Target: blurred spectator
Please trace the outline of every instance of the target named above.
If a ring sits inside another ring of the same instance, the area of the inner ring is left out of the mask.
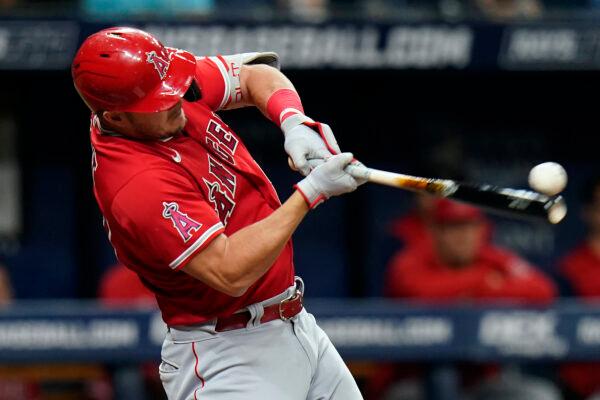
[[[459,300],[485,300],[502,299],[532,303],[546,303],[554,298],[555,290],[551,281],[527,262],[515,254],[490,244],[490,225],[481,212],[476,208],[444,199],[436,201],[433,209],[431,231],[433,242],[433,248],[415,247],[409,248],[396,254],[389,265],[386,294],[393,297],[408,297],[417,299],[454,301]]]
[[[584,187],[585,189],[582,195],[583,209],[582,214],[582,218],[588,229],[586,237],[579,245],[565,256],[559,264],[560,274],[566,278],[572,289],[575,295],[587,298],[600,297],[600,176],[591,179]]]
[[[287,10],[295,18],[317,21],[327,18],[329,1],[327,0],[279,0],[279,5],[282,9]]]
[[[402,250],[415,246],[424,246],[423,251],[431,252],[433,244],[431,232],[432,214],[436,204],[436,197],[425,193],[413,193],[412,198],[412,206],[407,213],[391,221],[387,228],[388,234],[402,244]],[[416,166],[413,172],[419,176],[433,176],[443,179],[450,179],[460,181],[465,180],[466,175],[461,165],[463,157],[463,144],[453,138],[440,140],[434,147],[426,160]]]
[[[543,5],[540,0],[475,0],[475,3],[480,12],[481,12],[487,17],[493,19],[533,18],[541,16],[543,8]]]
[[[458,302],[479,302],[495,300],[506,300],[537,304],[550,302],[555,297],[555,290],[551,281],[519,256],[507,250],[498,248],[490,242],[491,224],[477,208],[443,199],[436,199],[425,208],[429,210],[429,222],[422,225],[430,234],[430,246],[410,245],[411,240],[406,238],[408,246],[394,255],[388,267],[386,292],[388,296],[431,301]],[[497,366],[463,366],[461,375],[465,387],[470,387],[471,399],[512,399],[521,398],[550,400],[559,398],[557,389],[550,383],[516,373],[498,373]],[[368,384],[368,389],[379,398],[390,399],[422,399],[422,394],[415,394],[414,383],[419,376],[413,372],[419,370],[411,365],[412,374],[406,372],[407,368],[387,365],[382,367],[378,377]],[[391,382],[395,381],[389,388],[386,396],[382,397],[383,388]],[[403,231],[403,235],[410,235],[410,229]]]
[[[103,276],[99,285],[98,296],[104,303],[111,304],[119,303],[122,304],[156,304],[155,296],[150,290],[143,285],[136,273],[130,270],[121,264],[116,264],[108,269]]]
[[[424,248],[429,249],[432,247],[432,240],[429,226],[431,222],[431,213],[435,203],[435,197],[425,194],[414,194],[414,204],[411,210],[406,214],[401,217],[396,219],[389,224],[389,231],[391,235],[402,243],[404,249],[411,247],[423,246]]]
[[[566,279],[575,295],[590,300],[600,300],[600,175],[593,178],[584,185],[582,196],[583,207],[582,218],[587,227],[587,234],[585,239],[562,259],[559,264],[559,274]],[[571,363],[560,368],[560,374],[568,390],[579,398],[586,398],[594,393],[600,397],[600,364],[594,363]]]
[[[8,304],[12,301],[13,297],[13,292],[12,287],[7,269],[0,264],[0,307]]]

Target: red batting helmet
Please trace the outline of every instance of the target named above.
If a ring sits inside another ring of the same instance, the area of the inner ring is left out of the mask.
[[[72,65],[72,75],[75,87],[84,101],[92,111],[158,112],[168,109],[175,105],[186,92],[192,83],[194,75],[196,62],[195,57],[189,52],[163,46],[154,36],[141,30],[127,27],[116,27],[100,31],[88,37],[78,50]]]

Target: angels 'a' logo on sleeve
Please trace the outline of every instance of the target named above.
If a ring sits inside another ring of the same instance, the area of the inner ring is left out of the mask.
[[[179,205],[175,202],[163,202],[164,209],[162,215],[164,219],[170,219],[173,225],[185,242],[187,242],[197,230],[201,228],[202,224],[196,221],[183,212],[179,210]]]

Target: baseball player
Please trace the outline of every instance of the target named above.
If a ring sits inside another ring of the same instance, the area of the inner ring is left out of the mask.
[[[302,306],[303,282],[295,277],[290,237],[308,211],[327,198],[355,190],[359,183],[343,169],[354,160],[351,153],[341,153],[329,127],[305,116],[299,96],[287,78],[279,72],[276,53],[248,53],[229,56],[197,57],[186,51],[163,46],[155,37],[138,29],[112,27],[89,36],[82,45],[73,61],[72,74],[76,89],[91,111],[94,190],[109,238],[120,261],[137,273],[145,285],[154,293],[168,328],[161,355],[160,376],[169,399],[235,400],[240,399],[334,399],[353,400],[362,398],[352,376],[328,338]],[[284,147],[296,168],[307,176],[295,185],[296,191],[281,205],[273,186],[238,137],[214,112],[253,105],[282,128],[285,138]]]

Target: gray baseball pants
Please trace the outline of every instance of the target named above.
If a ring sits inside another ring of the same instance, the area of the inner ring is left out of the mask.
[[[259,320],[265,306],[277,303],[293,294],[296,287],[291,287],[280,295],[248,307],[251,318],[246,328],[216,333],[214,322],[192,327],[170,328],[164,341],[161,354],[162,360],[159,370],[161,379],[169,400],[339,400],[363,400],[358,388],[345,364],[323,330],[317,325],[313,316],[304,310],[288,321],[276,320],[261,324]]]

